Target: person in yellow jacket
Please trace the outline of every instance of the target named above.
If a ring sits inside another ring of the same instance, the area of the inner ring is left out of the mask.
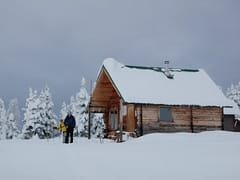
[[[64,124],[64,120],[62,119],[61,118],[60,123],[56,128],[56,129],[61,131],[63,136],[63,144],[65,141],[66,136],[67,128]]]

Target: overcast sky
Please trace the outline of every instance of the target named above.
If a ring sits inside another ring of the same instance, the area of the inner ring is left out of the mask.
[[[39,90],[47,84],[50,88],[56,108],[58,111],[63,101],[69,101],[70,96],[76,94],[80,88],[81,76],[85,77],[87,81],[96,80],[98,71],[105,57],[113,57],[125,64],[135,65],[162,66],[165,59],[171,60],[171,67],[186,68],[204,68],[214,81],[225,90],[232,83],[237,83],[240,79],[240,0],[234,0],[126,0],[21,0],[0,0],[0,97],[4,99],[7,106],[9,100],[15,97],[19,99],[21,106],[25,103],[29,87]]]

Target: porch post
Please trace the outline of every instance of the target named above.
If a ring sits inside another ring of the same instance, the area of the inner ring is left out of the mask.
[[[141,113],[143,113],[142,109],[142,105],[141,103],[140,110],[140,136],[143,136],[143,114]]]
[[[221,119],[221,129],[224,130],[224,108],[223,107],[221,108],[221,115],[222,115],[222,119]],[[235,125],[235,124],[234,124]],[[235,127],[236,127],[236,126]]]
[[[193,118],[193,108],[194,107],[190,106],[190,122],[191,132],[194,133],[194,129]]]
[[[123,140],[123,136],[122,138],[123,132],[123,114],[122,110],[123,112],[123,107],[122,100],[120,100],[120,142],[124,141]]]
[[[90,128],[91,124],[91,116],[90,107],[89,105],[88,116],[88,138],[90,141],[91,137],[91,131],[90,133],[91,130],[91,126]]]

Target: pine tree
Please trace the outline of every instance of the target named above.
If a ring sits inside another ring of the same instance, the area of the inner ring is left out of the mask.
[[[65,102],[63,102],[62,105],[60,113],[61,120],[62,118],[64,120],[67,115],[68,111],[68,108]]]
[[[88,93],[86,89],[86,82],[84,77],[83,76],[81,83],[80,91],[79,91],[74,98],[72,95],[69,106],[67,106],[68,110],[70,110],[75,117],[76,121],[76,128],[75,135],[78,135],[82,137],[87,137],[88,135],[88,127],[89,121],[88,123],[89,117],[89,115],[87,111],[87,108],[89,101],[90,98]],[[91,135],[94,137],[102,137],[103,135],[103,129],[104,131],[105,126],[102,115],[96,114],[91,114]]]
[[[0,139],[6,139],[6,112],[4,102],[0,97]]]
[[[56,116],[53,112],[53,107],[54,105],[51,96],[50,90],[47,85],[44,90],[42,90],[39,97],[40,101],[39,109],[41,117],[41,119],[40,123],[42,128],[41,129],[38,135],[39,135],[40,138],[50,138],[55,136],[56,134],[53,127],[55,127],[57,123],[56,122],[57,117]]]
[[[103,132],[105,128],[105,124],[103,119],[103,115],[101,114],[93,114],[91,126],[91,135],[94,137],[98,138],[102,138],[104,137],[104,133]]]
[[[18,121],[20,117],[20,113],[18,105],[18,100],[16,99],[12,99],[9,104],[8,110],[7,113],[6,132],[6,137],[7,139],[11,139],[16,138],[19,134],[20,132],[17,126],[17,121]]]
[[[72,104],[72,112],[75,117],[76,121],[76,126],[77,134],[78,134],[83,137],[86,137],[88,133],[88,113],[86,113],[87,109],[87,107],[89,100],[89,96],[85,86],[86,86],[86,82],[84,77],[83,76],[81,83],[80,91],[77,93],[74,99],[74,100],[75,101],[71,100]]]
[[[47,86],[44,90],[43,89],[38,97],[38,95],[37,91],[32,91],[32,89],[29,90],[29,96],[26,101],[26,108],[23,110],[25,111],[24,116],[24,124],[22,132],[23,136],[24,139],[28,139],[34,136],[34,135],[38,135],[38,137],[42,139],[46,138],[50,138],[56,135],[58,133],[52,128],[57,125],[56,124],[56,117],[53,112],[53,103],[52,101],[50,92],[48,87]]]
[[[240,109],[240,81],[238,84],[234,85],[232,84],[230,88],[227,89],[227,91],[226,96],[230,99],[231,99],[238,104],[238,105]]]
[[[36,89],[34,92],[30,87],[29,92],[29,96],[26,100],[26,108],[22,109],[25,111],[24,114],[24,118],[23,123],[24,123],[22,131],[22,135],[24,139],[29,139],[33,137],[33,136],[37,134],[37,130],[39,127],[39,123],[41,119],[40,113],[38,112],[39,108],[40,101],[38,97]]]
[[[73,96],[72,95],[70,99],[70,103],[67,107],[69,112],[70,111],[73,111],[74,107],[76,103],[75,97]]]

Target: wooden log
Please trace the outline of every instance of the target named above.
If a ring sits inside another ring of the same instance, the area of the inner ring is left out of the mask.
[[[130,132],[134,132],[135,128],[135,109],[134,105],[128,105],[127,108],[127,131]]]

